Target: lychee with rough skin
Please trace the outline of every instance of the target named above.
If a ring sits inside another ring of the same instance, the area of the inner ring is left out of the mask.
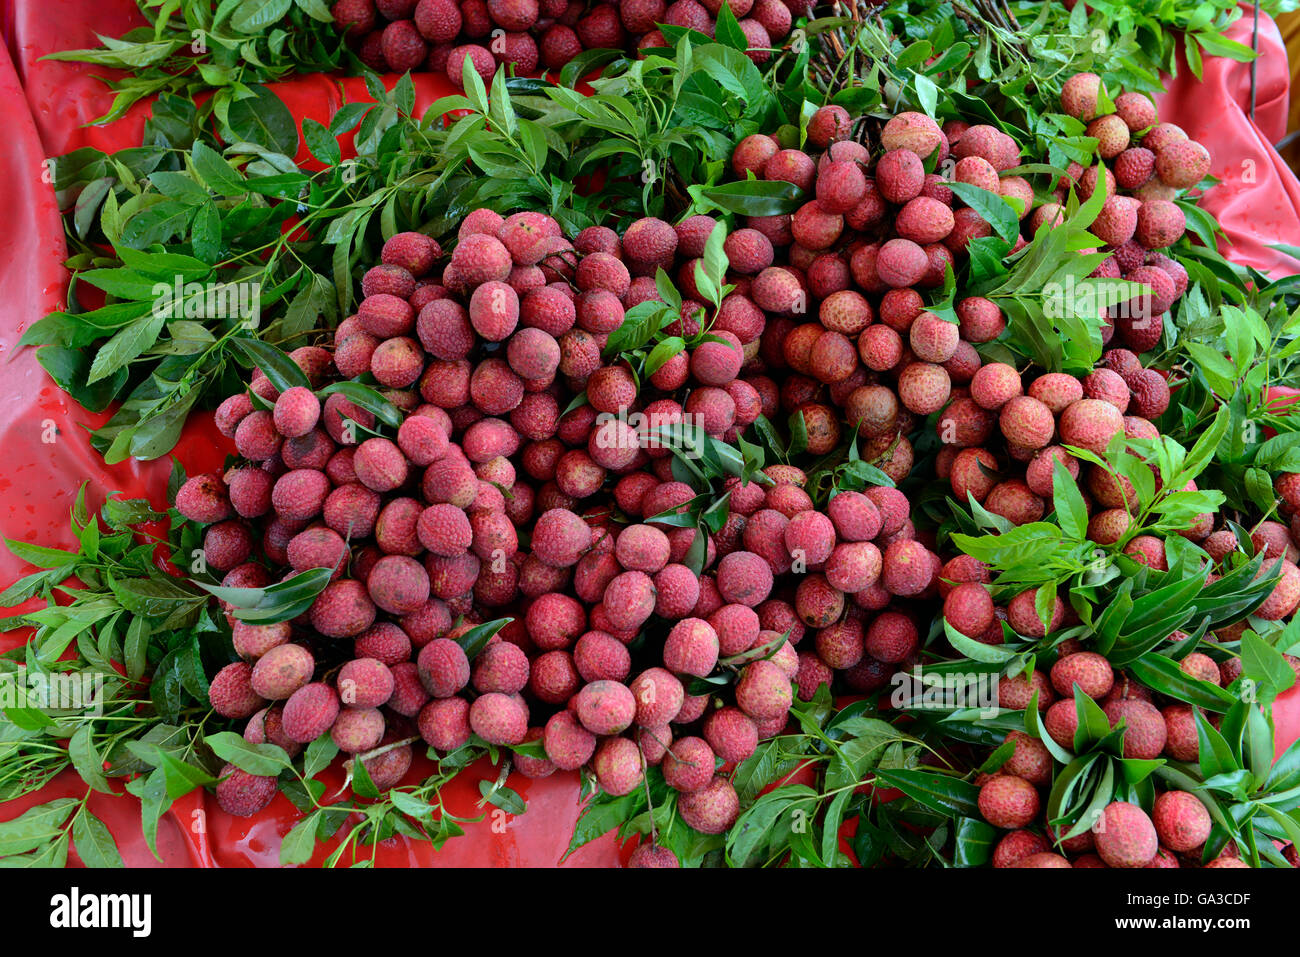
[[[774,662],[767,660],[758,660],[746,665],[736,686],[736,701],[741,710],[756,721],[772,720],[784,716],[788,711],[792,702],[792,692],[790,679]]]
[[[883,528],[881,514],[876,505],[866,494],[854,491],[841,491],[833,497],[827,507],[827,513],[835,527],[838,538],[846,542],[861,541],[869,541],[877,536]]]
[[[543,744],[548,757],[557,768],[563,770],[575,770],[587,762],[595,751],[596,737],[581,724],[574,713],[565,710],[558,712],[549,719],[544,729]]]
[[[436,638],[420,649],[417,662],[419,680],[429,694],[438,699],[451,697],[468,685],[471,677],[471,667],[465,652],[457,642],[449,638]]]
[[[1026,449],[1039,449],[1049,444],[1055,432],[1056,423],[1050,409],[1040,401],[1029,396],[1015,396],[1006,402],[1000,410],[999,423],[1002,432],[1009,442]]]
[[[516,745],[524,741],[528,728],[528,710],[520,697],[497,692],[490,692],[476,699],[470,706],[469,723],[475,734],[490,744],[501,745]]]
[[[680,680],[664,668],[652,667],[642,672],[628,684],[636,704],[636,724],[643,727],[659,727],[676,718],[684,701],[684,689]]]
[[[546,511],[537,520],[534,526],[532,541],[532,553],[542,562],[555,568],[566,568],[576,564],[581,556],[592,545],[592,533],[590,527],[577,515],[566,509],[558,508]]]
[[[421,563],[410,557],[402,555],[389,555],[380,559],[372,568],[367,579],[367,590],[373,602],[378,608],[395,615],[403,615],[414,611],[423,605],[430,595],[430,581],[427,571]]]
[[[427,45],[412,21],[403,19],[389,24],[382,30],[381,47],[383,56],[391,71],[401,73],[416,69],[423,63],[427,54]]]
[[[282,714],[282,725],[284,734],[293,741],[305,744],[311,742],[331,728],[339,713],[340,705],[337,693],[332,687],[319,682],[304,685],[296,690],[285,703]]]
[[[989,299],[981,297],[966,297],[957,304],[957,312],[961,337],[971,343],[981,343],[995,339],[1005,330],[1005,320],[999,307]]]
[[[1186,227],[1185,214],[1173,201],[1158,199],[1143,201],[1139,208],[1135,236],[1138,243],[1146,249],[1160,249],[1173,245],[1184,234]]]
[[[944,601],[943,615],[948,624],[963,635],[974,638],[984,633],[994,621],[994,604],[987,588],[981,583],[968,582],[959,584],[950,591]]]
[[[623,737],[610,737],[603,741],[597,749],[592,761],[592,766],[601,788],[610,795],[619,796],[630,793],[641,784],[643,773],[640,750],[634,741]]]
[[[742,139],[733,150],[731,162],[733,173],[744,180],[748,172],[753,172],[755,176],[761,178],[764,166],[778,152],[779,146],[773,138],[765,134],[753,134]],[[696,246],[684,247],[679,244],[679,249],[684,255],[699,256],[703,251],[703,241]],[[713,229],[710,224],[703,236],[705,240]],[[679,241],[685,223],[678,225]]]
[[[709,785],[714,776],[715,764],[715,752],[704,739],[692,735],[675,740],[664,757],[661,765],[665,781],[669,786],[682,793],[697,791]]]
[[[1123,432],[1123,416],[1112,403],[1099,399],[1083,398],[1072,403],[1062,412],[1058,425],[1061,440],[1064,444],[1086,449],[1096,454],[1103,454],[1111,438]]]
[[[738,763],[747,759],[756,750],[758,738],[756,722],[746,714],[736,707],[725,707],[710,713],[703,723],[703,735],[715,754],[727,762]]]
[[[1009,624],[1020,634],[1030,637],[1042,637],[1060,627],[1064,617],[1065,607],[1059,596],[1055,597],[1053,608],[1049,621],[1045,625],[1036,608],[1038,589],[1030,589],[1014,596],[1008,604],[1007,608]],[[1051,588],[1049,584],[1041,588]]]
[[[236,620],[232,624],[232,638],[236,653],[248,660],[255,660],[271,649],[290,640],[292,633],[288,622],[266,625],[255,625]],[[225,713],[218,709],[218,713]]]
[[[445,753],[458,749],[467,743],[472,733],[468,720],[469,702],[459,696],[427,702],[419,713],[417,724],[420,735],[430,747]]]
[[[638,571],[627,571],[615,577],[606,587],[603,599],[603,608],[614,628],[621,631],[636,631],[650,616],[654,610],[656,596],[653,581],[646,573]]]
[[[184,517],[193,521],[204,523],[218,522],[231,517],[232,507],[226,487],[217,474],[203,474],[191,478],[181,487],[176,496],[175,505]]]
[[[1032,822],[1038,813],[1040,805],[1038,793],[1028,781],[1010,774],[998,774],[985,783],[980,789],[977,802],[981,813],[992,826],[1010,830],[1020,829]]]
[[[1113,101],[1118,115],[1123,119],[1133,133],[1137,133],[1150,128],[1158,122],[1158,114],[1155,106],[1145,94],[1134,92],[1125,92],[1116,96]]]
[[[1155,171],[1161,182],[1176,189],[1186,189],[1194,186],[1208,175],[1211,163],[1210,155],[1203,145],[1194,140],[1184,139],[1165,144],[1155,154]]]
[[[382,712],[375,708],[345,708],[339,712],[330,730],[331,738],[341,751],[351,754],[370,750],[377,746],[383,737],[385,729],[385,720]]]
[[[364,584],[354,580],[341,579],[327,585],[312,604],[309,615],[312,626],[322,635],[335,638],[352,638],[366,630],[374,621],[377,610]]]
[[[819,149],[825,149],[835,142],[847,139],[851,132],[852,118],[844,107],[837,105],[828,105],[817,109],[809,119],[807,127],[808,138],[812,145]]]
[[[888,240],[881,246],[876,259],[876,269],[879,279],[889,287],[900,288],[914,285],[924,277],[929,265],[928,257],[919,244],[907,239],[896,238]]]
[[[253,666],[245,662],[235,662],[222,668],[213,679],[209,686],[209,700],[217,714],[230,718],[247,718],[267,705],[266,700],[253,689],[252,682]]]
[[[251,817],[269,805],[279,789],[276,776],[263,776],[250,774],[231,764],[225,764],[219,773],[220,780],[215,789],[215,796],[222,811],[237,817]]]
[[[1042,742],[1021,731],[1013,731],[1008,735],[1006,740],[1014,742],[1014,751],[1000,769],[1001,773],[1008,774],[1021,778],[1036,786],[1044,786],[1052,779],[1053,761],[1051,754]]]
[[[684,822],[693,829],[705,834],[720,834],[729,829],[739,815],[739,799],[732,784],[724,777],[717,775],[705,788],[679,795],[677,808]]]
[[[1145,812],[1136,805],[1125,802],[1115,801],[1105,807],[1093,828],[1094,839],[1097,853],[1108,866],[1116,868],[1132,868],[1145,867],[1158,854],[1159,840],[1155,826]]]
[[[1185,761],[1196,761],[1199,754],[1199,737],[1193,712],[1190,705],[1180,704],[1166,706],[1161,713],[1166,725],[1166,737],[1165,753],[1176,760]]]
[[[998,695],[999,707],[1014,710],[1025,710],[1028,706],[1036,693],[1039,711],[1047,711],[1055,697],[1048,676],[1042,672],[1033,670],[1028,678],[1022,673],[1001,678],[998,687]]]
[[[994,848],[991,859],[993,868],[1009,868],[1019,866],[1021,862],[1035,855],[1048,854],[1050,845],[1043,836],[1027,830],[1016,830],[1005,835]]]
[[[935,567],[932,563],[932,554],[920,541],[904,540],[890,543],[883,551],[881,581],[890,593],[902,597],[910,597],[918,595],[928,587]]]
[[[664,645],[663,658],[665,665],[672,673],[703,677],[711,673],[717,663],[719,648],[717,633],[705,620],[697,618],[687,618],[675,624],[669,633]]]
[[[670,849],[650,843],[642,843],[636,847],[630,856],[625,866],[630,869],[669,868],[680,868],[681,864],[678,858]]]
[[[488,644],[473,661],[472,680],[473,687],[481,693],[496,692],[512,695],[519,693],[528,684],[529,672],[529,663],[526,655],[522,649],[506,640]]]
[[[907,149],[923,159],[940,147],[944,137],[936,122],[926,114],[913,111],[903,111],[888,119],[881,131],[880,139],[882,147],[886,150]]]
[[[875,181],[877,189],[888,202],[900,205],[904,204],[919,195],[924,184],[925,172],[921,158],[909,149],[894,149],[887,152],[878,160],[875,171]]]
[[[1076,686],[1091,698],[1100,698],[1109,692],[1114,682],[1113,669],[1105,657],[1094,652],[1080,652],[1060,658],[1053,666],[1050,675],[1054,689],[1064,698],[1072,698]]]
[[[951,379],[947,371],[940,365],[922,362],[911,362],[903,370],[898,379],[898,397],[907,410],[918,415],[928,415],[941,409],[946,405],[951,394]]]
[[[285,700],[310,680],[315,668],[315,660],[306,647],[295,644],[281,644],[269,650],[259,658],[253,668],[250,680],[251,688],[261,697],[274,701]]]
[[[588,684],[581,689],[576,698],[576,713],[583,726],[594,734],[601,736],[616,734],[624,730],[632,724],[636,713],[636,701],[631,691],[624,685],[616,681],[600,680]]]
[[[1109,701],[1103,709],[1113,728],[1119,725],[1121,719],[1126,725],[1123,749],[1124,757],[1148,760],[1158,757],[1165,748],[1167,741],[1167,728],[1163,715],[1150,702],[1139,699],[1124,699]]]
[[[866,192],[867,186],[866,178],[857,163],[846,161],[833,161],[826,164],[819,172],[816,185],[816,196],[821,209],[829,213],[842,214],[856,206]]]
[[[1078,717],[1075,701],[1071,698],[1053,702],[1043,716],[1044,725],[1050,737],[1061,747],[1072,751],[1074,747],[1074,736],[1078,726]]]
[[[1192,794],[1182,791],[1166,791],[1155,798],[1152,814],[1152,821],[1161,844],[1174,852],[1183,853],[1192,851],[1203,844],[1209,836],[1212,826],[1212,819],[1204,804]]]
[[[385,663],[373,658],[358,658],[344,664],[339,670],[336,681],[342,704],[352,708],[378,708],[388,701],[394,691],[394,680],[390,669]]]
[[[867,654],[879,661],[892,664],[904,662],[914,654],[919,644],[919,635],[915,625],[910,618],[898,612],[883,612],[872,621],[864,636],[864,647]]]

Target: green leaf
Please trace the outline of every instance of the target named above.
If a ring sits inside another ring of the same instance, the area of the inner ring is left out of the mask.
[[[87,868],[124,868],[124,863],[113,838],[104,822],[90,812],[88,808],[83,808],[73,821],[72,838],[78,855]]]
[[[339,753],[339,749],[327,731],[308,744],[305,752],[304,763],[304,777],[313,778],[328,766]]]
[[[510,814],[517,815],[525,813],[526,805],[522,797],[515,791],[507,787],[497,787],[493,781],[485,780],[480,780],[478,785],[481,796],[488,802]]]
[[[342,381],[330,384],[319,391],[321,398],[336,393],[342,394],[355,405],[372,413],[376,419],[393,428],[399,427],[404,418],[404,414],[377,390],[363,383],[351,381]]]
[[[274,776],[292,767],[291,760],[283,748],[271,743],[254,744],[247,741],[240,735],[230,731],[226,731],[206,736],[204,741],[219,758],[250,774],[261,776]]]
[[[750,180],[728,183],[707,187],[692,187],[691,192],[708,205],[726,212],[747,216],[770,216],[791,213],[803,205],[805,198],[802,190],[791,184],[780,181]]]
[[[748,39],[738,23],[734,13],[728,4],[722,4],[719,8],[716,19],[715,30],[715,39],[720,43],[744,53],[749,47]]]
[[[117,372],[154,345],[164,324],[165,316],[161,313],[150,312],[119,330],[98,351],[88,373],[87,384],[96,382]]]
[[[92,734],[94,727],[90,722],[79,726],[70,739],[68,746],[69,757],[74,767],[83,780],[93,789],[105,793],[113,793],[103,771],[103,758],[96,748]]]
[[[1199,709],[1194,709],[1193,714],[1198,733],[1199,765],[1203,779],[1209,779],[1221,774],[1227,774],[1239,770],[1239,766],[1228,743],[1216,729],[1212,726]]]
[[[284,581],[261,589],[214,586],[196,581],[196,585],[235,607],[235,617],[243,621],[261,624],[272,624],[293,619],[310,608],[315,598],[331,580],[333,568],[314,568],[298,574]]]
[[[950,181],[945,184],[961,199],[984,219],[990,225],[997,236],[1009,243],[1014,242],[1019,233],[1019,218],[1005,198],[1000,195],[973,185],[954,181]]]
[[[318,825],[321,819],[321,812],[318,810],[302,818],[294,826],[283,838],[280,851],[280,865],[305,864],[310,860],[316,846]]]
[[[24,853],[42,845],[57,833],[80,802],[72,798],[60,798],[31,808],[13,819],[0,823],[0,857]]]
[[[474,626],[456,638],[457,642],[466,653],[467,658],[473,661],[491,639],[495,635],[504,627],[512,622],[514,618],[503,618]]]
[[[56,549],[12,539],[5,539],[4,543],[10,552],[22,561],[37,567],[51,569],[64,567],[73,563],[78,557],[76,553]]]
[[[956,814],[974,818],[982,818],[978,808],[978,788],[970,782],[947,775],[913,769],[877,769],[875,773],[877,781],[900,790],[919,803],[945,816]]]
[[[1150,653],[1128,664],[1128,668],[1135,679],[1160,693],[1217,713],[1224,713],[1236,702],[1236,698],[1225,689],[1202,680],[1194,678],[1182,671],[1177,663],[1162,655]]]
[[[1296,681],[1296,676],[1280,650],[1272,646],[1248,629],[1243,633],[1240,647],[1243,675],[1268,688],[1270,698],[1290,688]]]
[[[299,139],[296,125],[292,113],[280,98],[266,86],[253,85],[249,87],[251,95],[234,101],[230,104],[227,123],[236,140],[255,144],[287,157],[293,157],[298,151]]]
[[[991,860],[993,848],[1000,838],[999,832],[991,825],[982,820],[968,817],[958,817],[954,831],[954,851],[953,864],[957,867],[983,867]]]
[[[231,16],[230,24],[236,31],[246,34],[259,34],[267,27],[279,21],[291,6],[291,0],[243,0]]]
[[[308,117],[303,120],[302,127],[302,134],[308,148],[312,155],[326,165],[333,166],[338,165],[341,160],[341,153],[339,144],[334,134],[327,127],[315,120]]]
[[[1087,509],[1077,482],[1071,476],[1068,470],[1057,458],[1053,460],[1053,504],[1059,524],[1067,537],[1080,542],[1086,540],[1088,520]]]
[[[241,352],[264,373],[278,391],[283,392],[294,387],[310,388],[310,381],[300,367],[282,351],[264,340],[242,337],[235,337],[231,341]]]

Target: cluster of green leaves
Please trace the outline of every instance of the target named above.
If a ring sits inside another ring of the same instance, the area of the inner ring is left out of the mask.
[[[345,779],[332,795],[322,774],[340,753],[328,732],[309,744],[300,759],[292,759],[279,745],[249,743],[232,731],[209,736],[205,742],[220,758],[251,774],[278,777],[278,787],[303,815],[283,838],[280,851],[280,864],[303,864],[314,858],[320,842],[337,841],[322,862],[323,866],[374,866],[378,844],[398,835],[440,848],[450,839],[465,834],[464,825],[482,820],[484,816],[466,817],[448,809],[441,792],[443,787],[477,761],[485,758],[500,771],[478,782],[482,807],[491,804],[514,815],[527,810],[523,797],[505,785],[511,753],[544,758],[537,741],[502,750],[474,736],[462,747],[443,755],[426,747],[427,757],[436,764],[433,773],[416,783],[380,791],[366,767],[390,749],[423,745],[418,736],[384,743],[369,751],[349,757],[344,763]],[[513,619],[506,618],[475,625],[456,639],[472,662],[498,631]],[[341,797],[350,788],[351,796]]]
[[[742,806],[737,822],[723,835],[704,835],[687,826],[676,811],[677,793],[665,785],[657,767],[647,768],[646,786],[620,798],[598,792],[585,806],[576,826],[569,852],[612,830],[621,841],[635,837],[671,849],[684,866],[779,867],[839,867],[874,864],[887,854],[922,864],[937,855],[947,824],[933,810],[909,801],[890,803],[872,795],[874,787],[911,787],[917,780],[914,771],[925,749],[920,741],[883,720],[865,700],[836,711],[824,684],[810,702],[797,701],[791,711],[801,730],[767,739],[730,776]],[[939,826],[941,833],[922,837],[917,826]]]
[[[397,834],[442,845],[472,819],[457,816],[442,805],[440,787],[481,757],[500,765],[502,752],[475,738],[451,755],[428,754],[437,764],[435,773],[417,784],[380,793],[368,775],[365,764],[387,749],[412,744],[416,739],[386,744],[349,761],[344,786],[328,797],[321,775],[339,753],[328,733],[310,744],[296,762],[278,745],[248,743],[210,709],[207,677],[234,658],[228,628],[206,591],[159,570],[159,551],[183,565],[200,547],[201,530],[175,513],[155,513],[144,500],[108,499],[97,517],[87,514],[83,490],[71,517],[78,550],[62,550],[9,540],[5,544],[15,555],[41,568],[0,594],[0,604],[12,606],[35,596],[47,600],[47,607],[3,619],[3,629],[34,628],[30,641],[0,657],[0,683],[5,687],[0,722],[0,796],[9,801],[36,792],[67,767],[76,770],[87,787],[82,798],[62,798],[40,804],[0,828],[0,862],[5,866],[62,866],[71,845],[88,866],[122,866],[122,858],[107,827],[88,807],[95,792],[120,797],[124,790],[140,800],[143,837],[155,856],[159,821],[176,800],[198,788],[214,786],[226,761],[251,774],[280,777],[280,788],[305,814],[286,836],[281,851],[282,863],[305,863],[322,841],[349,827],[324,863],[372,864],[374,844]],[[261,622],[284,620],[284,610],[298,605],[272,588],[224,595],[264,611]],[[482,801],[521,814],[524,799],[504,785],[504,774],[481,784]],[[468,628],[457,640],[472,660],[510,618]],[[172,519],[169,541],[143,535],[134,526]],[[514,750],[540,758],[535,743]],[[172,496],[184,475],[174,473]],[[352,797],[338,797],[350,784]]]
[[[201,91],[216,90],[201,108],[203,116],[214,115],[224,124],[234,104],[257,94],[255,86],[297,73],[327,72],[343,67],[364,69],[345,45],[343,34],[335,25],[327,0],[227,0],[216,5],[195,0],[137,0],[138,8],[150,26],[132,29],[120,38],[99,35],[102,47],[53,53],[45,59],[79,62],[128,71],[129,76],[105,82],[116,93],[108,110],[93,122],[108,122],[122,117],[137,101],[167,92],[193,101]]]
[[[878,93],[853,89],[861,77],[880,77],[888,92],[887,106],[910,100],[932,116],[965,114],[1000,126],[1010,133],[1037,131],[1042,116],[1058,111],[1060,87],[1069,76],[1082,70],[1099,74],[1109,87],[1152,92],[1162,89],[1160,73],[1178,74],[1180,51],[1194,74],[1200,76],[1203,55],[1247,61],[1255,57],[1251,49],[1222,35],[1243,13],[1231,0],[1101,0],[1068,8],[1063,2],[1027,0],[895,0],[878,7],[856,0],[840,4],[840,16],[815,18],[800,25],[815,53],[806,59],[795,46],[776,62],[776,70],[788,62],[800,83],[808,83],[836,103],[871,110],[883,103]]]
[[[30,809],[14,826],[28,841],[0,842],[6,865],[62,865],[70,838],[83,862],[103,866],[122,863],[105,827],[86,807],[91,793],[120,794],[120,781],[143,801],[144,836],[153,849],[158,818],[174,798],[211,780],[211,756],[201,743],[209,710],[207,675],[229,659],[229,635],[204,593],[159,569],[159,555],[183,560],[200,542],[193,530],[175,531],[169,541],[136,531],[135,526],[164,520],[145,500],[108,499],[95,517],[87,511],[83,489],[72,511],[71,528],[78,547],[65,550],[10,540],[4,542],[13,554],[41,570],[14,583],[0,597],[0,605],[10,607],[37,597],[47,606],[3,619],[2,629],[34,628],[29,642],[0,657],[0,680],[6,687],[0,724],[0,793],[6,801],[35,792],[63,769],[74,768],[88,788],[83,798],[50,802]]]
[[[1239,856],[1253,866],[1290,867],[1272,841],[1300,843],[1300,741],[1294,742],[1275,760],[1275,737],[1270,718],[1274,698],[1294,685],[1297,675],[1281,654],[1300,637],[1300,626],[1292,625],[1280,645],[1270,644],[1249,630],[1243,633],[1241,644],[1242,675],[1224,692],[1233,699],[1215,727],[1197,707],[1194,712],[1200,746],[1196,763],[1168,762],[1154,771],[1166,786],[1192,792],[1206,805],[1214,824],[1204,852],[1207,860],[1233,845]]]
[[[1024,712],[1027,734],[1039,739],[1061,766],[1053,781],[1046,808],[1048,821],[1063,842],[1094,827],[1104,806],[1119,799],[1152,810],[1157,780],[1165,787],[1190,792],[1205,804],[1215,825],[1203,853],[1206,861],[1218,856],[1230,842],[1251,866],[1290,866],[1272,844],[1272,840],[1293,841],[1300,833],[1300,745],[1295,743],[1274,763],[1274,732],[1268,714],[1275,696],[1295,684],[1296,675],[1278,650],[1247,630],[1241,648],[1242,675],[1228,689],[1193,678],[1170,666],[1159,681],[1142,678],[1155,689],[1192,704],[1200,752],[1196,764],[1160,759],[1149,760],[1123,757],[1124,722],[1113,728],[1098,704],[1075,687],[1075,704],[1078,722],[1071,748],[1064,748],[1047,734],[1035,702]],[[1006,744],[990,757],[990,763],[1011,753]],[[1205,717],[1205,710],[1218,713],[1218,728]]]
[[[495,77],[490,98],[478,74],[467,68],[464,96],[445,97],[416,119],[414,84],[405,75],[388,91],[376,77],[366,77],[370,101],[345,104],[326,125],[306,118],[300,138],[293,115],[271,89],[258,85],[228,107],[212,135],[199,109],[180,96],[162,95],[145,130],[146,145],[109,154],[88,147],[51,161],[54,186],[65,209],[73,275],[66,309],[33,324],[23,338],[58,384],[89,410],[121,407],[91,440],[109,462],[161,456],[173,447],[186,417],[208,396],[229,396],[247,371],[234,340],[255,337],[286,349],[309,343],[347,314],[354,301],[354,281],[389,235],[412,228],[443,238],[475,207],[544,209],[571,234],[590,224],[698,208],[753,207],[716,182],[725,172],[735,131],[769,126],[778,107],[752,63],[733,48],[681,39],[674,52],[637,61],[619,78],[597,81],[598,93],[589,97],[544,81]],[[763,202],[763,212],[789,211],[799,198],[788,183]],[[584,196],[575,185],[595,172],[607,178],[606,189]],[[721,297],[721,273],[712,268],[705,279]],[[224,294],[244,293],[238,311]],[[349,140],[357,156],[343,160]]]

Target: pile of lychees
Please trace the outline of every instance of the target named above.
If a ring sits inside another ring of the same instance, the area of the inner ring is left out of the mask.
[[[501,65],[512,65],[516,75],[530,75],[540,70],[558,70],[585,49],[648,49],[668,46],[659,25],[687,28],[712,37],[722,0],[600,0],[591,4],[578,0],[339,0],[331,7],[336,24],[357,47],[358,58],[378,72],[426,71],[445,75],[459,87],[466,57],[486,82]],[[773,47],[790,33],[793,19],[809,12],[808,0],[727,0],[749,44],[748,55],[758,64],[770,59]]]
[[[1170,401],[1166,374],[1142,366],[1153,325],[1186,287],[1186,273],[1162,251],[1183,233],[1182,212],[1166,197],[1205,176],[1197,145],[1157,122],[1149,100],[1129,93],[1115,100],[1124,133],[1090,116],[1088,76],[1067,82],[1065,110],[1090,120],[1104,143],[1141,133],[1154,164],[1144,180],[1133,172],[1146,146],[1108,152],[1118,168],[1097,232],[1110,254],[1095,275],[1128,278],[1152,291],[1114,314],[1123,343],[1083,378],[984,361],[976,347],[1007,334],[1005,316],[993,300],[959,296],[954,323],[927,311],[925,297],[992,227],[936,173],[1013,199],[1028,237],[1062,210],[1067,188],[1090,196],[1097,171],[1080,169],[1044,189],[1013,173],[1021,149],[999,129],[902,113],[885,123],[875,143],[842,107],[822,107],[809,119],[805,151],[757,134],[736,146],[733,171],[796,184],[807,199],[793,214],[742,218],[725,237],[728,291],[716,309],[700,288],[707,241],[722,224],[710,215],[636,220],[621,235],[598,225],[567,239],[549,215],[475,210],[461,223],[451,255],[419,232],[394,235],[362,280],[363,301],[335,332],[332,350],[309,346],[290,354],[310,382],[279,392],[261,371],[216,413],[240,460],[222,474],[194,476],[177,494],[177,510],[207,528],[205,558],[227,585],[262,587],[316,567],[336,570],[307,613],[290,622],[258,626],[231,618],[237,656],[211,681],[211,704],[223,716],[248,720],[245,737],[295,750],[324,734],[360,761],[381,790],[403,778],[416,736],[443,755],[476,738],[496,746],[542,745],[513,759],[525,776],[587,767],[610,795],[630,794],[658,764],[686,824],[708,834],[727,830],[740,810],[728,772],[786,726],[794,696],[809,700],[822,684],[868,694],[914,664],[939,607],[952,628],[978,641],[1001,643],[1004,622],[1021,635],[1040,638],[1073,620],[1059,597],[1050,622],[1039,619],[1032,591],[995,604],[989,570],[969,556],[939,557],[933,533],[913,525],[908,495],[891,486],[822,489],[803,468],[849,443],[897,484],[915,477],[913,440],[932,427],[941,439],[933,477],[1017,525],[1044,517],[1058,461],[1081,483],[1094,541],[1117,542],[1131,517],[1133,490],[1098,468],[1084,472],[1065,444],[1102,453],[1114,435],[1151,439]],[[803,458],[708,490],[683,481],[665,428],[692,423],[731,445],[759,419],[803,419]],[[1159,720],[1160,751],[1185,744],[1189,709],[1156,709],[1136,686],[1082,647],[1059,649],[1066,705],[1073,673],[1096,658],[1110,676],[1099,694],[1139,748],[1148,707]],[[660,297],[659,270],[676,280],[683,302],[661,332],[689,344],[649,372],[605,348],[631,308]],[[253,814],[274,796],[275,781],[228,768],[217,797],[233,813]],[[1019,757],[990,782],[1033,812],[988,819],[1018,832],[1038,817],[1037,777],[1014,774]],[[1054,673],[1003,678],[1001,705],[1024,709],[1036,689],[1055,738]],[[1277,522],[1258,532],[1289,561],[1268,614],[1291,615],[1300,593],[1294,546]],[[396,429],[326,385],[345,379],[372,383],[402,415]],[[677,521],[705,496],[725,508],[725,521],[696,548],[702,525]],[[459,640],[478,624],[510,619],[472,660]],[[1147,535],[1129,543],[1134,557],[1159,566],[1163,543]],[[1215,554],[1213,515],[1185,532]],[[673,864],[664,848],[644,847],[637,864]],[[1280,490],[1290,509],[1300,507],[1300,485]],[[1026,736],[1027,764],[1044,747]]]

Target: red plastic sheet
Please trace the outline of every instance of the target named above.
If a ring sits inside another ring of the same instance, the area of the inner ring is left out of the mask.
[[[1268,246],[1281,243],[1300,247],[1300,182],[1272,146],[1286,136],[1290,78],[1286,49],[1275,22],[1261,13],[1259,35],[1260,56],[1255,65],[1256,81],[1254,121],[1250,118],[1251,65],[1226,59],[1206,59],[1200,83],[1185,67],[1158,101],[1161,119],[1179,124],[1190,137],[1203,143],[1212,154],[1211,174],[1221,180],[1201,205],[1219,220],[1230,245],[1222,250],[1229,259],[1278,277],[1295,273],[1300,267],[1300,261]],[[1250,46],[1252,40],[1252,23],[1249,13],[1228,30],[1228,37]]]
[[[13,352],[22,331],[39,317],[64,305],[67,280],[61,223],[42,160],[86,145],[111,150],[138,144],[149,107],[138,104],[127,117],[105,128],[81,125],[106,111],[112,97],[94,76],[113,72],[82,65],[38,60],[56,50],[95,46],[95,33],[116,36],[142,22],[132,0],[4,0],[0,7],[7,52],[0,55],[0,115],[6,122],[8,141],[0,156],[7,229],[0,233],[0,285],[9,304],[0,321],[0,399],[8,414],[0,419],[0,445],[5,451],[5,468],[0,471],[0,535],[57,546],[73,544],[67,517],[81,483],[88,481],[92,508],[112,491],[148,498],[163,508],[168,464],[131,462],[106,467],[84,438],[108,417],[86,413],[46,378],[32,351]],[[1269,147],[1284,134],[1289,82],[1284,47],[1273,23],[1262,17],[1256,117],[1253,123],[1244,111],[1249,99],[1249,66],[1207,59],[1203,84],[1184,74],[1161,100],[1162,118],[1180,125],[1209,148],[1221,183],[1204,203],[1222,222],[1231,245],[1223,250],[1230,258],[1277,274],[1295,272],[1297,262],[1267,247],[1278,242],[1300,245],[1300,184]],[[495,772],[481,764],[463,772],[442,794],[454,814],[486,817],[435,853],[429,845],[394,838],[376,848],[376,864],[391,866],[550,866],[563,857],[579,810],[579,779],[570,773],[532,782],[513,774],[509,784],[528,800],[528,814],[502,818],[491,805],[480,809],[477,782]],[[178,800],[159,825],[158,850],[167,866],[276,866],[281,839],[297,819],[297,812],[282,795],[251,821],[228,816],[201,790]],[[295,115],[326,121],[343,102],[367,98],[361,81],[312,75],[276,85]],[[128,795],[95,795],[90,808],[108,823],[129,866],[158,866],[142,839],[138,803]],[[214,469],[232,449],[205,415],[196,415],[175,452],[190,473]],[[36,796],[4,805],[0,818],[11,819],[35,803],[85,793],[76,773],[66,772]],[[1300,689],[1292,689],[1274,708],[1280,749],[1300,735]],[[626,855],[608,835],[579,850],[565,862],[577,866],[616,866]],[[443,78],[417,76],[417,110],[454,90]],[[31,571],[0,549],[0,586]],[[1249,44],[1249,24],[1242,21],[1229,35]],[[337,844],[338,837],[320,848],[311,863],[319,864]],[[25,638],[17,633],[0,639],[6,649]],[[429,767],[419,758],[409,781]],[[342,778],[336,767],[329,781],[335,791]]]

